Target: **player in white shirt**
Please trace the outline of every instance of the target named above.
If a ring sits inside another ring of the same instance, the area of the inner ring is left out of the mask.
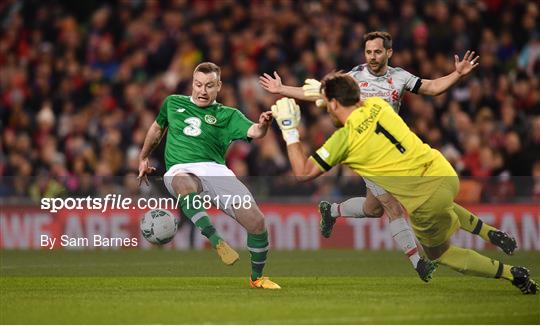
[[[370,69],[370,65],[366,63],[355,67],[348,73],[357,81],[361,91],[361,100],[363,101],[368,98],[373,97],[381,97],[393,107],[396,112],[399,112],[402,97],[406,91],[417,93],[422,84],[422,79],[401,68],[396,68],[388,66],[385,73],[379,76],[374,74]]]
[[[391,35],[385,32],[372,32],[365,35],[363,44],[366,63],[357,66],[348,72],[358,83],[361,91],[361,100],[376,96],[382,98],[392,105],[395,111],[399,113],[402,97],[406,91],[422,95],[435,96],[445,92],[462,78],[468,75],[477,67],[479,56],[475,56],[475,51],[467,51],[462,60],[454,54],[455,66],[455,71],[445,76],[435,79],[422,79],[401,68],[389,67],[388,62],[393,53]],[[422,279],[426,282],[431,276],[431,272],[422,271],[419,262],[423,262],[419,256],[413,233],[404,218],[405,214],[401,205],[396,199],[380,187],[364,178],[368,189],[366,197],[355,197],[340,203],[330,203],[323,200],[319,205],[321,216],[321,232],[323,236],[329,237],[336,219],[341,216],[358,218],[369,217],[380,217],[385,210],[390,220],[390,228],[394,239],[409,258]],[[475,216],[469,216],[464,208],[456,212],[459,217],[463,229],[480,236],[498,246],[509,255],[516,249],[516,241],[508,235],[484,223]],[[322,101],[319,93],[320,83],[312,79],[308,79],[303,87],[296,87],[283,85],[280,77],[275,71],[273,77],[266,73],[260,77],[260,84],[267,91],[285,96],[308,101]],[[427,266],[428,270],[433,267]]]

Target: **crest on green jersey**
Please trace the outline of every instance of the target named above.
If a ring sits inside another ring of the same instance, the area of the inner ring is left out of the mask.
[[[212,125],[216,123],[217,121],[216,117],[212,116],[214,115],[210,115],[206,114],[204,118],[207,123]]]

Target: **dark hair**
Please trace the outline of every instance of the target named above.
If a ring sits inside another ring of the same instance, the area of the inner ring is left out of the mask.
[[[211,62],[203,62],[196,66],[194,70],[194,74],[196,72],[201,72],[207,74],[215,72],[217,74],[217,78],[220,79],[220,76],[221,70],[219,66]]]
[[[337,73],[332,73],[325,76],[321,83],[321,92],[330,100],[335,98],[342,106],[352,106],[358,104],[360,100],[360,89],[357,83],[350,75],[340,72],[335,72]]]
[[[383,40],[383,47],[388,50],[392,48],[392,38],[390,34],[386,32],[374,31],[375,32],[371,32],[364,35],[363,46],[365,49],[366,42],[369,41],[379,38]]]

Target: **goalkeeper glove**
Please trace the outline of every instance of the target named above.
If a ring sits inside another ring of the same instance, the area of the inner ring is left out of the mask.
[[[304,92],[304,96],[309,97],[320,97],[321,95],[320,91],[321,83],[318,81],[314,79],[306,79],[304,84],[302,88]]]
[[[299,106],[295,103],[294,99],[284,97],[277,101],[275,105],[271,108],[273,116],[282,132],[283,137],[287,144],[287,145],[299,142],[299,133],[297,128],[299,124],[300,120],[300,110]]]

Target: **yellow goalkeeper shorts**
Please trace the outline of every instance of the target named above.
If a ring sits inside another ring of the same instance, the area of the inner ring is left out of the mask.
[[[453,201],[459,189],[459,180],[457,176],[444,177],[440,185],[427,201],[417,208],[410,217],[412,227],[418,239],[422,245],[429,247],[434,247],[442,244],[450,238],[460,226],[458,218],[453,209]]]

